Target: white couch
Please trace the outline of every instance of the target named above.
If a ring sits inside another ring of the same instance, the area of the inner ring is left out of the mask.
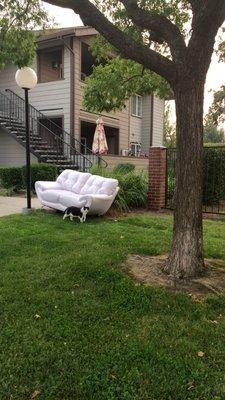
[[[35,184],[35,189],[38,197],[42,205],[58,210],[65,211],[67,207],[74,206],[80,208],[84,206],[90,207],[89,214],[96,215],[102,215],[106,213],[112,204],[119,190],[117,179],[111,179],[98,176],[71,170],[64,170],[59,176],[55,182],[43,181],[37,181]]]

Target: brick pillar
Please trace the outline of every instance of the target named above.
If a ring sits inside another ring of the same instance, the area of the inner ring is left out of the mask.
[[[148,205],[148,209],[158,211],[165,208],[166,194],[166,148],[162,147],[151,147],[149,153],[149,182]]]

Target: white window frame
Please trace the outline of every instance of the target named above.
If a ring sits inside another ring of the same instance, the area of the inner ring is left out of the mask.
[[[142,96],[137,94],[136,94],[132,96],[131,113],[132,116],[142,118],[142,111],[143,105]],[[139,101],[141,101],[140,104],[140,113],[139,110]]]
[[[134,153],[132,154],[136,157],[140,156],[141,152],[141,143],[135,142],[131,142],[130,145],[130,150],[132,153],[132,146],[134,149]]]

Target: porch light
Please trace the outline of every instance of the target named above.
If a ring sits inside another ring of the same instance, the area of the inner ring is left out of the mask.
[[[54,70],[58,70],[60,67],[60,63],[57,61],[53,61],[52,64],[52,69]]]
[[[29,103],[28,94],[29,90],[34,88],[37,83],[37,76],[34,70],[28,67],[24,67],[16,71],[15,79],[17,84],[20,88],[24,89],[25,97],[25,111],[23,116],[26,128],[26,178],[27,200],[27,207],[23,209],[23,213],[28,214],[34,211],[31,207],[31,181],[30,158],[30,129],[29,124],[30,126],[29,113]]]

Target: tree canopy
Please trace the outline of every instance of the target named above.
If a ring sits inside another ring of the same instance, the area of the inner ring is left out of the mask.
[[[106,40],[101,35],[92,41],[91,47],[93,54],[96,58],[97,64],[94,68],[93,73],[90,77],[86,79],[87,85],[85,88],[84,101],[84,107],[90,111],[109,111],[123,108],[132,94],[137,93],[144,95],[154,93],[163,98],[171,96],[171,89],[166,81],[163,77],[134,61],[123,57],[119,51]],[[103,13],[107,14],[119,29],[123,31],[142,46],[147,46],[171,59],[174,46],[169,47],[164,39],[162,30],[165,29],[159,24],[165,24],[166,20],[165,16],[169,17],[171,24],[167,23],[168,28],[176,30],[174,24],[176,24],[184,35],[188,34],[185,26],[189,19],[190,15],[190,4],[178,0],[174,1],[172,5],[162,0],[158,1],[150,2],[146,0],[141,2],[142,7],[146,9],[154,20],[152,24],[147,13],[145,23],[140,20],[143,18],[136,13],[137,7],[134,1],[115,2],[108,0],[106,1],[96,1],[95,3]],[[160,13],[160,20],[157,16],[156,13]]]
[[[174,63],[187,55],[196,61],[196,75],[199,71],[199,66],[196,59],[201,59],[203,49],[207,40],[207,34],[203,36],[201,30],[193,32],[193,28],[196,24],[198,14],[201,9],[205,11],[204,1],[188,0],[175,0],[171,1],[159,0],[123,0],[119,1],[107,0],[81,0],[74,1],[50,0],[47,2],[64,7],[69,7],[79,14],[85,24],[93,26],[98,25],[98,30],[103,36],[94,41],[92,48],[98,59],[98,64],[94,69],[92,76],[88,78],[85,93],[84,105],[91,111],[108,111],[122,108],[132,92],[143,94],[155,92],[161,97],[171,96],[171,83],[179,73]],[[196,47],[197,36],[203,45],[201,49]],[[202,22],[209,17],[208,10],[202,16]],[[191,44],[188,54],[185,54],[188,40]],[[112,53],[116,57],[108,57]]]
[[[34,29],[43,29],[48,22],[48,17],[39,0],[1,0],[0,5],[0,70],[6,63],[10,62],[15,64],[19,67],[26,66],[32,62],[35,54],[35,44]]]
[[[215,125],[210,123],[206,123],[204,127],[204,134],[203,139],[204,143],[224,143],[225,141],[225,132],[223,128],[219,128]]]
[[[222,85],[219,90],[218,90],[214,92],[214,96],[212,104],[206,117],[206,122],[209,124],[217,126],[221,124],[221,123],[225,123],[225,85]]]
[[[170,118],[170,112],[171,112],[169,103],[168,105],[167,103],[165,110],[164,117],[164,143],[165,147],[170,148],[175,148],[176,146],[176,129],[175,125],[171,123]]]

